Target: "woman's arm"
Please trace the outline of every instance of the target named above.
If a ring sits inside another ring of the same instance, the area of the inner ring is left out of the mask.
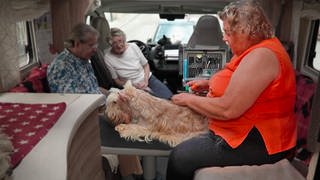
[[[144,66],[143,64],[144,74],[144,79],[145,87],[148,87],[148,83],[150,74],[150,68],[148,63],[147,62]]]
[[[144,81],[139,83],[135,84],[136,87],[140,89],[144,89],[148,87],[148,83],[150,74],[150,70],[149,65],[147,62],[144,66],[143,64],[144,76]]]
[[[270,50],[266,48],[258,48],[249,53],[242,61],[232,76],[229,84],[223,96],[214,98],[196,96],[191,94],[179,94],[172,97],[172,101],[176,104],[189,106],[192,109],[211,118],[226,120],[236,118],[241,115],[252,106],[259,96],[268,85],[278,76],[280,69],[279,63],[274,53]]]

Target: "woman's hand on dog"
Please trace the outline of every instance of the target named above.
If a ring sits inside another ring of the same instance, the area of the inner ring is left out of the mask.
[[[193,101],[192,100],[195,95],[194,94],[186,93],[178,93],[180,94],[173,95],[171,98],[172,102],[175,104],[183,106],[187,106],[189,101]]]

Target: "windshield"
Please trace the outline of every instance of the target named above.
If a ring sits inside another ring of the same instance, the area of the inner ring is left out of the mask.
[[[165,36],[170,39],[172,43],[176,43],[180,42],[183,44],[187,44],[188,41],[193,32],[194,28],[195,22],[186,20],[182,20],[170,21],[163,20],[163,21],[159,23],[157,30],[154,37],[152,41],[152,43],[155,43]]]
[[[164,35],[171,40],[172,43],[180,42],[186,44],[188,41],[198,20],[201,15],[197,14],[186,14],[184,19],[177,19],[173,21],[169,21],[165,19],[160,19],[159,14],[144,14],[122,13],[105,13],[105,17],[106,17],[109,23],[110,27],[117,27],[121,29],[125,32],[127,37],[127,41],[134,40],[139,40],[146,43],[147,42],[151,43],[156,44],[158,40],[162,38]]]

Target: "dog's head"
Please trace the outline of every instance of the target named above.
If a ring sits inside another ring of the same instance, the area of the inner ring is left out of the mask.
[[[130,102],[134,97],[136,97],[139,91],[142,91],[138,89],[133,86],[130,80],[128,80],[124,86],[124,90],[123,88],[122,92]]]
[[[124,85],[124,89],[120,90],[115,88],[111,88],[106,103],[106,109],[105,113],[111,122],[111,123],[115,125],[123,123],[130,123],[132,120],[132,110],[130,107],[130,102],[135,101],[134,97],[138,97],[139,93],[143,92],[143,91],[136,88],[132,85],[131,81],[126,81],[128,82]],[[120,94],[127,100],[123,101],[119,100],[119,98]]]
[[[115,89],[113,88],[109,90],[110,92],[110,93],[107,98],[106,103],[106,108],[105,113],[107,117],[108,120],[114,125],[120,124],[123,123],[129,123],[131,120],[130,114],[127,109],[125,105],[125,103],[120,103],[122,102],[118,100],[120,91],[119,89]]]

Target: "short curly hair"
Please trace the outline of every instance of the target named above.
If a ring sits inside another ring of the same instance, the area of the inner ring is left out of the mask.
[[[259,3],[259,2],[252,0],[238,0],[240,1],[232,2],[221,11],[217,13],[219,17],[222,21],[227,21],[230,26],[230,33],[244,33],[249,35],[249,38],[254,41],[259,41],[271,38],[274,36],[274,29]]]
[[[99,33],[96,29],[91,26],[84,23],[78,23],[73,27],[71,32],[69,36],[65,41],[64,43],[64,47],[67,48],[74,47],[75,43],[75,41],[86,42],[90,36],[91,35],[93,35],[97,37],[97,38],[99,37]]]
[[[110,34],[110,38],[106,40],[111,44],[111,42],[110,42],[112,38],[112,37],[119,36],[123,38],[124,42],[126,42],[126,34],[123,32],[125,31],[123,31],[119,28],[113,27],[112,29],[111,27]]]

